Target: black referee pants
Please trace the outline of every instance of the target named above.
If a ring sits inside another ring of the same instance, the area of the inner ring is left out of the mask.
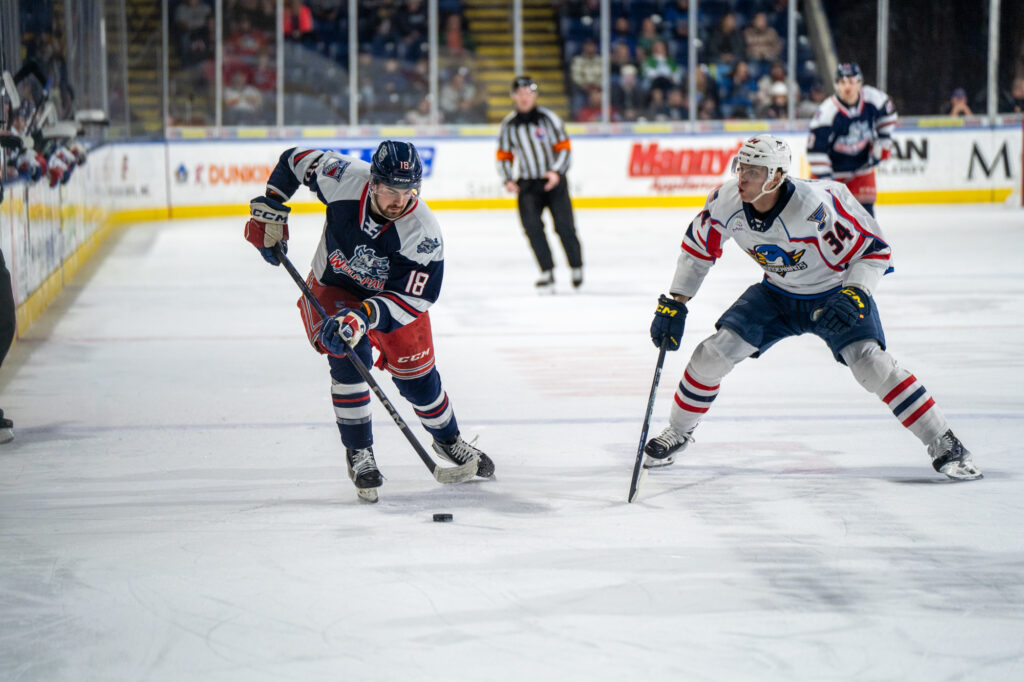
[[[563,175],[558,185],[548,192],[544,190],[545,180],[520,179],[517,183],[519,187],[518,206],[522,225],[541,270],[546,271],[553,269],[554,265],[541,215],[545,206],[549,209],[553,219],[555,231],[560,239],[570,267],[582,267],[581,246],[577,236],[567,180]]]

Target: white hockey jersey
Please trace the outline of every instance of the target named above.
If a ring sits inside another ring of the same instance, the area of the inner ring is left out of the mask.
[[[723,246],[730,238],[763,269],[766,283],[782,293],[796,297],[816,297],[845,285],[857,286],[871,295],[882,276],[892,268],[891,251],[876,221],[855,199],[845,185],[834,181],[786,180],[777,203],[768,213],[759,216],[750,204],[741,202],[736,179],[731,179],[709,194],[704,208],[686,229],[670,293],[694,297],[709,269],[721,255]]]

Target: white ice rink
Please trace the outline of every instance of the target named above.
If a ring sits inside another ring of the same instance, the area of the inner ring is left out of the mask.
[[[625,500],[657,353],[647,333],[657,296],[670,282],[682,230],[695,211],[577,211],[589,279],[574,295],[556,242],[560,295],[541,299],[531,290],[536,268],[513,211],[440,213],[448,253],[444,292],[431,313],[441,374],[463,429],[496,460],[497,478],[446,488],[435,482],[380,406],[375,405],[376,456],[386,479],[378,505],[359,503],[347,475],[330,401],[327,362],[308,347],[295,307],[298,291],[283,269],[267,266],[241,235],[244,219],[143,224],[119,232],[13,349],[0,373],[0,406],[16,423],[16,441],[0,447],[0,681],[619,680],[1024,680],[1024,342],[1024,213],[1001,206],[881,207],[879,213],[897,264],[876,295],[891,352],[928,387],[985,474],[983,481],[952,484],[932,471],[924,447],[811,336],[788,340],[730,375],[691,448],[675,466],[651,473],[636,505]],[[690,351],[760,270],[732,243],[691,306],[682,350],[668,356],[652,427],[659,432]],[[320,231],[320,216],[294,216],[290,254],[304,272]],[[414,416],[385,375],[374,373],[408,418]],[[432,523],[432,512],[454,513],[454,523]]]

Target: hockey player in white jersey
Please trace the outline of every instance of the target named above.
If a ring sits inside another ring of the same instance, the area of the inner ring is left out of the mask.
[[[717,396],[722,380],[742,359],[759,356],[781,339],[809,332],[823,339],[838,362],[845,364],[863,387],[878,396],[900,422],[925,444],[934,469],[953,479],[977,479],[982,475],[921,382],[886,350],[883,330],[872,296],[883,275],[891,269],[891,251],[876,220],[855,200],[845,185],[831,181],[811,181],[787,177],[792,155],[786,142],[766,134],[746,140],[735,157],[735,176],[710,194],[704,208],[687,228],[669,296],[660,296],[650,334],[656,346],[666,343],[669,350],[678,349],[689,301],[695,296],[706,274],[722,253],[723,244],[731,238],[765,271],[763,280],[747,289],[716,323],[717,332],[697,345],[676,391],[667,428],[645,445],[647,467],[667,464],[693,440],[693,432]]]
[[[401,395],[411,403],[422,425],[434,437],[433,449],[441,456],[459,465],[478,458],[477,476],[492,477],[495,466],[488,456],[461,438],[455,415],[436,368],[428,309],[439,297],[443,275],[444,249],[439,223],[419,195],[423,164],[413,144],[388,140],[379,145],[370,163],[331,151],[295,148],[285,150],[268,181],[266,195],[253,199],[245,236],[272,265],[280,264],[272,248],[278,244],[286,251],[288,235],[287,219],[290,208],[283,204],[304,184],[326,205],[326,221],[307,282],[330,318],[324,321],[302,296],[297,303],[310,342],[319,353],[327,354],[332,382],[331,393],[337,423],[346,452],[348,471],[362,500],[375,501],[383,479],[374,458],[369,387],[346,357],[348,341],[368,368],[371,364],[371,346],[379,351],[378,366],[389,372]]]

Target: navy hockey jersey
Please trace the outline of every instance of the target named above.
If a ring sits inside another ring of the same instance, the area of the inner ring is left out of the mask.
[[[370,214],[370,165],[360,159],[329,151],[293,148],[283,153],[266,186],[288,200],[302,183],[310,188],[326,206],[326,218],[322,236],[312,261],[313,276],[323,285],[338,287],[350,292],[373,307],[377,321],[374,329],[386,333],[413,321],[438,299],[443,277],[444,247],[439,224],[425,203],[415,199],[402,215],[393,221],[377,222]]]
[[[882,150],[891,146],[891,134],[899,117],[888,95],[873,87],[864,85],[857,102],[851,107],[845,106],[835,95],[822,102],[810,124],[810,132],[807,147],[807,156],[813,178],[834,178],[843,180],[862,174],[874,166],[881,157]]]
[[[704,208],[686,229],[670,293],[694,297],[709,269],[722,254],[722,246],[731,238],[764,272],[765,283],[781,292],[796,297],[816,297],[844,286],[854,285],[871,294],[880,279],[891,267],[891,249],[885,241],[878,223],[856,200],[845,185],[836,181],[785,180],[779,200],[767,215],[759,218],[752,213],[751,205],[741,201],[735,178],[709,194]]]

